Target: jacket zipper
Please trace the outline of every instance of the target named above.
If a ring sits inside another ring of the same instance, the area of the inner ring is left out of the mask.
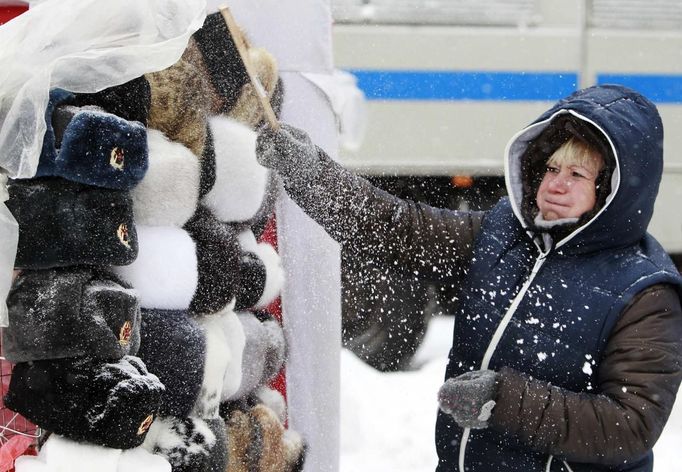
[[[545,251],[541,251],[537,259],[529,276],[507,311],[497,328],[485,353],[479,370],[487,370],[493,355],[508,325],[538,272],[545,261],[550,250]],[[470,428],[464,428],[460,445],[459,460],[459,472],[465,472],[464,465],[465,461],[466,449],[470,434]]]

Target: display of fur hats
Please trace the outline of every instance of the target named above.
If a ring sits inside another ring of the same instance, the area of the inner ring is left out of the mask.
[[[58,89],[52,90],[45,118],[46,132],[35,178],[9,181],[9,206],[20,226],[20,240],[15,266],[21,269],[8,296],[9,326],[3,330],[3,355],[15,364],[4,402],[6,406],[41,427],[51,437],[46,444],[70,444],[64,448],[54,446],[51,454],[16,462],[16,471],[45,470],[66,470],[57,463],[76,462],[89,448],[113,452],[97,456],[110,459],[101,470],[108,470],[121,464],[122,452],[138,451],[158,413],[165,389],[158,377],[149,371],[137,355],[141,340],[141,311],[137,295],[131,286],[110,271],[113,264],[130,264],[137,256],[137,237],[134,222],[131,192],[147,173],[148,161],[146,119],[149,103],[149,87],[143,77],[99,93],[80,95]],[[120,103],[117,98],[128,95],[135,91],[135,102]],[[67,450],[74,453],[67,458],[60,453]],[[79,465],[71,465],[68,470],[77,470]],[[88,470],[93,470],[94,463],[88,463]]]
[[[277,184],[255,158],[256,129],[263,121],[257,97],[220,15],[212,13],[191,40],[180,61],[168,68],[95,93],[79,94],[53,89],[45,119],[47,129],[36,178],[11,181],[7,205],[18,220],[20,236],[16,267],[22,269],[9,295],[10,325],[3,333],[4,354],[16,365],[5,401],[7,406],[49,432],[37,457],[17,461],[17,471],[106,470],[287,472],[301,470],[306,453],[303,439],[285,428],[285,398],[267,385],[286,362],[286,341],[278,320],[257,313],[278,297],[284,282],[284,271],[275,248],[256,239],[273,210]],[[278,111],[283,91],[273,55],[249,44],[248,52],[264,87]]]

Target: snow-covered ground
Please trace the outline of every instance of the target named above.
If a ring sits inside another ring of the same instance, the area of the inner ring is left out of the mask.
[[[453,317],[436,317],[431,322],[424,342],[415,358],[415,369],[409,372],[389,373],[380,373],[366,365],[348,351],[342,351],[341,367],[341,472],[371,472],[387,470],[394,472],[433,472],[436,465],[436,456],[433,437],[437,406],[436,393],[442,381],[448,351],[450,347]],[[682,399],[677,404],[665,431],[655,448],[655,472],[678,472],[682,467],[679,462],[679,448],[682,443]]]

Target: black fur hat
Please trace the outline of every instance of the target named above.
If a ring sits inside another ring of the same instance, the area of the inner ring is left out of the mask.
[[[164,390],[164,386],[157,377],[149,373],[140,359],[132,356],[127,356],[114,362],[68,359],[30,362],[17,364],[13,371],[8,392],[5,398],[5,405],[40,427],[70,439],[118,449],[129,449],[141,445],[157,413]]]
[[[136,294],[130,287],[115,276],[105,271],[82,267],[22,272],[15,281],[7,299],[9,318],[9,326],[3,330],[2,336],[4,356],[13,363],[39,360],[81,357],[97,359],[119,359],[126,355],[135,355],[140,345],[140,310]]]
[[[198,267],[198,284],[189,308],[192,315],[207,315],[219,312],[236,298],[239,278],[240,249],[235,228],[220,221],[204,206],[199,206],[196,213],[185,225],[185,229],[196,243]]]
[[[87,186],[58,178],[37,179],[9,181],[8,188],[10,197],[6,204],[19,224],[19,240],[15,266],[27,269],[41,269],[60,266],[83,265],[107,266],[112,265],[127,265],[134,261],[138,252],[137,238],[133,221],[132,200],[128,192]]]
[[[75,94],[70,101],[71,105],[80,106],[93,105],[99,107],[108,112],[116,115],[126,120],[139,122],[146,126],[151,102],[151,92],[149,83],[145,77],[141,76],[123,84],[105,89],[95,93],[89,93]]]
[[[198,397],[203,380],[204,364],[206,345],[204,332],[188,315],[186,311],[142,309],[141,342],[138,356],[146,363],[148,370],[158,376],[166,388],[160,409],[161,415],[183,417],[188,416]]]
[[[203,62],[211,82],[222,100],[222,106],[221,113],[228,113],[235,105],[245,84],[249,82],[248,74],[232,37],[229,32],[220,12],[216,12],[208,15],[202,27],[192,35],[203,57]]]

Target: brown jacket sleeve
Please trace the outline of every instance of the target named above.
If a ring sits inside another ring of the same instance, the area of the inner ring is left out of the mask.
[[[529,377],[511,369],[501,370],[497,402],[489,425],[496,430],[516,436],[534,450],[559,456],[570,461],[610,464],[622,463],[641,457],[651,449],[661,433],[671,411],[682,376],[682,310],[677,292],[669,285],[656,285],[641,292],[625,310],[610,336],[605,353],[597,372],[598,394],[572,392]]]
[[[345,169],[321,151],[319,165],[303,179],[292,177],[284,179],[285,188],[292,199],[334,239],[352,254],[371,257],[382,261],[386,267],[426,280],[450,280],[467,267],[471,258],[472,244],[481,224],[483,212],[460,212],[434,208],[427,205],[402,200],[375,187],[366,180]]]

